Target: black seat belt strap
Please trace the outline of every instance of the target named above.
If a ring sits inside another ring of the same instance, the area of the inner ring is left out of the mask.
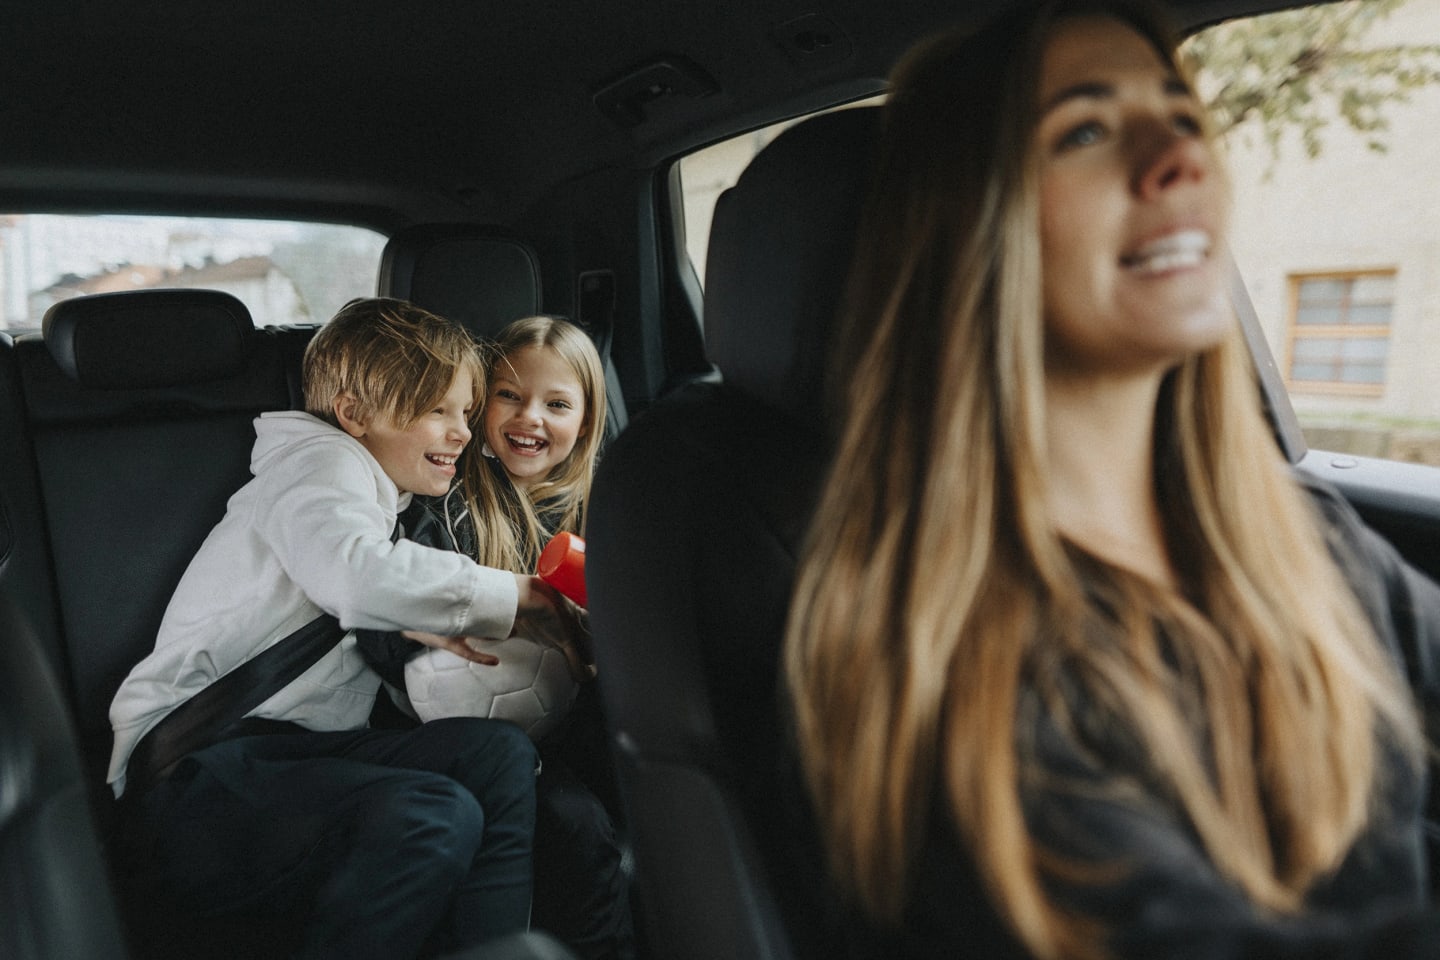
[[[223,739],[227,730],[310,668],[341,641],[346,633],[334,616],[324,613],[235,668],[175,708],[139,740],[128,761],[126,775],[126,794],[140,791],[165,777],[185,755]],[[393,544],[401,537],[403,530],[397,517],[389,539]]]
[[[189,753],[222,739],[226,730],[306,671],[346,635],[336,618],[327,614],[316,618],[221,677],[171,711],[138,742],[127,764],[127,791],[142,789],[167,776],[176,763]]]

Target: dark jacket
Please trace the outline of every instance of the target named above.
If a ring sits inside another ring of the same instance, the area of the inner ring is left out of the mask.
[[[473,559],[480,553],[476,530],[459,487],[455,486],[443,497],[416,496],[398,518],[403,538],[423,545],[461,553]],[[397,632],[356,630],[357,643],[362,655],[387,684],[404,690],[404,663],[424,648],[419,642],[407,639]],[[509,497],[519,496],[497,460],[487,458],[485,462],[490,469],[489,482],[502,485]],[[553,531],[554,511],[548,511],[543,503],[536,508],[542,525]]]
[[[1055,899],[1101,921],[1111,933],[1110,949],[1115,957],[1215,960],[1222,958],[1380,958],[1440,957],[1440,918],[1430,904],[1427,858],[1429,771],[1417,771],[1393,752],[1382,751],[1376,814],[1337,872],[1312,891],[1300,916],[1283,919],[1262,911],[1215,869],[1185,817],[1175,805],[1152,793],[1119,795],[1105,788],[1118,774],[1144,782],[1150,770],[1142,757],[1124,755],[1133,740],[1117,730],[1108,749],[1077,745],[1033,699],[1020,713],[1021,736],[1031,736],[1041,769],[1061,775],[1027,787],[1022,799],[1029,829],[1044,848],[1086,862],[1124,865],[1109,882],[1051,886]],[[1308,482],[1327,527],[1327,539],[1383,643],[1403,669],[1433,741],[1440,696],[1440,588],[1408,566],[1388,543],[1366,527],[1345,501],[1329,487]],[[936,797],[903,931],[863,928],[854,942],[858,956],[1018,959],[1027,956],[994,910],[941,797]]]

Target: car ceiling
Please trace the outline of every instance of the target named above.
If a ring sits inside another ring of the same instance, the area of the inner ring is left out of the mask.
[[[547,190],[601,168],[644,166],[741,129],[872,92],[912,40],[984,9],[995,0],[565,0],[421,0],[256,0],[239,4],[145,0],[128,3],[6,0],[0,44],[0,209],[162,208],[246,212],[328,211],[388,228],[419,219],[511,221]],[[1231,8],[1252,9],[1267,0],[1205,0],[1186,5],[1186,24],[1216,19]],[[645,91],[656,86],[680,91],[648,101]],[[636,108],[644,114],[638,124],[614,118]]]

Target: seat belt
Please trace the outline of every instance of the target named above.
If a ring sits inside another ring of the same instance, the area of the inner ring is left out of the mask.
[[[166,777],[185,755],[224,739],[226,732],[256,708],[304,673],[343,639],[347,632],[333,615],[322,614],[223,676],[175,708],[140,739],[127,762],[125,795],[141,791]],[[397,516],[389,541],[396,543],[402,535],[403,529]]]
[[[324,613],[221,677],[171,711],[138,742],[127,761],[126,792],[141,791],[166,777],[185,755],[221,740],[228,729],[290,683],[337,645],[346,633],[335,617]]]

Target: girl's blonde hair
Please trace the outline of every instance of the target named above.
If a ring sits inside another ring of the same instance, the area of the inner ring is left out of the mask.
[[[567,320],[548,316],[535,316],[515,321],[504,328],[487,348],[488,368],[491,379],[518,351],[531,347],[552,350],[570,366],[580,384],[584,407],[580,437],[571,453],[546,476],[521,492],[488,467],[476,444],[472,444],[463,458],[463,483],[478,542],[478,561],[484,565],[521,572],[533,572],[539,554],[550,537],[562,531],[580,532],[603,434],[606,415],[605,379],[599,355],[588,334]]]
[[[837,879],[869,914],[885,923],[901,921],[932,798],[942,797],[1000,913],[1039,958],[1104,956],[1104,929],[1048,899],[1044,880],[1077,875],[1032,838],[1022,811],[1022,786],[1037,782],[1031,730],[1016,721],[1025,697],[1035,696],[1063,731],[1080,729],[1090,711],[1131,730],[1150,778],[1188,817],[1212,862],[1263,910],[1297,912],[1314,881],[1336,868],[1369,817],[1379,767],[1377,736],[1389,736],[1413,759],[1420,739],[1407,697],[1326,546],[1315,511],[1278,456],[1239,335],[1184,362],[1166,377],[1156,411],[1156,484],[1170,550],[1187,591],[1182,597],[1088,557],[1061,537],[1045,496],[1044,334],[1036,163],[1030,147],[1041,54],[1057,19],[1104,15],[1133,27],[1174,64],[1174,38],[1148,7],[1059,1],[1020,6],[982,34],[945,36],[916,51],[897,69],[887,110],[884,150],[852,272],[841,351],[843,427],[797,582],[786,638],[785,670],[806,777]]]

